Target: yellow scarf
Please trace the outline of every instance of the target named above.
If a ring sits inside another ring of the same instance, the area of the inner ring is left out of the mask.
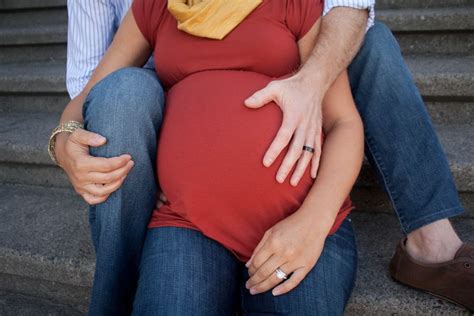
[[[178,22],[178,29],[195,36],[221,40],[229,33],[253,11],[263,0],[168,0],[168,9]]]

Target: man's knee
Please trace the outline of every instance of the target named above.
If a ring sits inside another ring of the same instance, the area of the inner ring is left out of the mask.
[[[135,124],[139,124],[143,118],[150,118],[161,123],[163,113],[164,101],[164,94],[163,89],[155,73],[151,70],[132,67],[118,70],[110,74],[95,85],[91,90],[85,101],[83,108],[83,116],[85,121],[95,120],[107,122],[109,124],[117,123],[121,125]]]
[[[388,64],[394,55],[401,56],[400,47],[396,39],[388,27],[384,24],[380,22],[376,22],[368,31],[365,36],[364,41],[360,50],[358,56],[368,60],[375,61],[383,61]]]

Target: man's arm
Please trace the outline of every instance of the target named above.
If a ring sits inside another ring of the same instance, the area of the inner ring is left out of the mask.
[[[263,89],[255,93],[245,101],[246,106],[253,108],[259,108],[272,101],[278,104],[283,112],[283,118],[282,125],[275,138],[263,158],[263,164],[268,167],[272,164],[286,146],[290,144],[288,151],[275,177],[278,182],[283,183],[297,161],[304,156],[302,149],[303,145],[312,146],[315,150],[311,163],[311,177],[316,178],[321,152],[321,138],[322,124],[321,103],[328,89],[344,69],[348,66],[360,47],[365,33],[370,8],[362,9],[356,9],[348,7],[335,7],[327,15],[322,18],[321,30],[310,56],[297,73],[286,79],[273,81]],[[290,179],[290,183],[296,186],[303,175],[308,163],[304,162],[302,166],[298,166]],[[345,1],[350,4],[357,1]]]
[[[343,70],[346,69],[360,48],[366,29],[373,24],[373,1],[364,1],[368,7],[359,9],[342,6],[339,2],[346,3],[351,1],[325,1],[325,14],[322,19],[322,23],[320,33],[311,55],[301,68],[298,74],[302,80],[312,87],[319,87],[319,89],[311,89],[323,96],[328,89]],[[357,0],[352,2],[358,4]]]
[[[84,88],[101,59],[112,42],[115,32],[115,15],[114,8],[111,1],[83,0],[67,0],[68,16],[67,62],[66,84],[71,99],[75,98]]]

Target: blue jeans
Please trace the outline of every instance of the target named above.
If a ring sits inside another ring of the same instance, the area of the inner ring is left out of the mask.
[[[217,242],[205,236],[200,231],[177,227],[168,227],[152,228],[148,232],[143,251],[138,288],[134,304],[133,315],[160,315],[164,316],[197,315],[207,316],[220,315],[234,315],[238,310],[243,315],[342,315],[354,285],[357,265],[357,255],[355,238],[350,219],[346,218],[336,233],[327,238],[321,255],[317,263],[298,286],[286,294],[274,297],[270,291],[252,296],[244,286],[249,277],[247,269],[232,253]]]
[[[164,100],[163,90],[154,72],[139,68],[127,68],[112,73],[94,86],[84,103],[83,114],[86,129],[101,134],[107,138],[106,144],[99,147],[90,147],[91,156],[112,157],[126,153],[130,154],[135,164],[120,188],[111,194],[105,202],[90,206],[89,215],[92,239],[96,255],[96,266],[89,310],[89,315],[130,315],[138,277],[138,267],[148,223],[156,202],[157,183],[156,174],[156,149],[159,129],[161,125]]]
[[[384,188],[387,191],[405,234],[437,220],[461,214],[463,211],[448,163],[422,99],[401,54],[399,45],[389,29],[383,23],[376,23],[367,33],[363,46],[349,67],[348,72],[353,95],[365,127],[365,154]]]
[[[92,155],[109,157],[129,152],[136,163],[122,187],[111,195],[107,201],[90,208],[91,228],[97,259],[90,309],[90,315],[113,315],[128,314],[131,310],[136,287],[139,259],[149,217],[155,203],[156,186],[155,169],[156,140],[162,117],[163,95],[159,82],[150,70],[128,69],[115,72],[104,79],[93,88],[87,99],[83,109],[85,128],[105,135],[109,141],[103,146],[91,149]],[[403,60],[396,40],[385,25],[377,23],[367,33],[362,48],[348,69],[353,94],[365,126],[366,155],[391,199],[405,233],[437,220],[457,215],[463,212],[448,164],[422,100],[408,69]]]

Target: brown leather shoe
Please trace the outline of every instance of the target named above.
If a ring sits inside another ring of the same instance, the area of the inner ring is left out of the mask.
[[[390,274],[393,279],[403,284],[426,292],[461,306],[469,310],[471,313],[474,312],[474,244],[464,243],[456,253],[453,260],[435,264],[428,264],[420,262],[409,255],[406,249],[406,239],[403,239],[398,245],[389,266]]]

